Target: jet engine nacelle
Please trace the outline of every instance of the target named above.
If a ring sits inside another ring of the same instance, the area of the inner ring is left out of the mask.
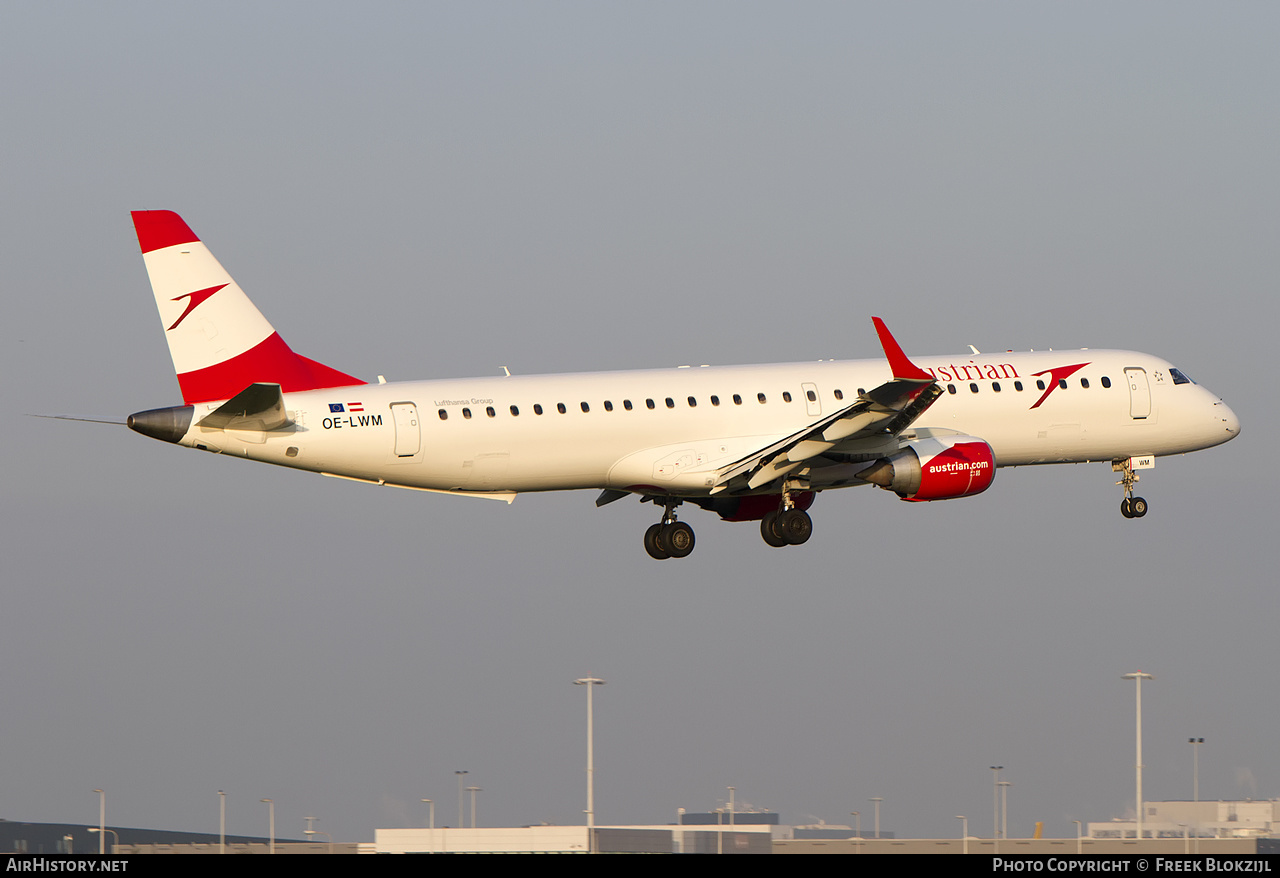
[[[975,495],[985,491],[992,483],[996,467],[993,450],[985,441],[971,436],[950,436],[915,440],[891,456],[879,459],[856,477],[895,492],[904,500],[927,501]]]

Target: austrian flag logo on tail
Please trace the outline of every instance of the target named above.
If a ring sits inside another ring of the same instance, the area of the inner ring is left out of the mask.
[[[167,331],[171,331],[181,324],[194,309],[210,297],[228,285],[222,284],[175,297],[171,301],[177,302],[183,299],[187,299],[186,308],[176,321],[168,327]]]

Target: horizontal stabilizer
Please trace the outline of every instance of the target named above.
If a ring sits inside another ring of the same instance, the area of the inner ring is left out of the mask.
[[[286,413],[280,384],[253,383],[200,421],[199,426],[209,429],[267,431],[279,430],[291,424]]]

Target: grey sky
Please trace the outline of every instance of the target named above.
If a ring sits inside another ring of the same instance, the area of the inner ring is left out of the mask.
[[[111,824],[217,831],[217,789],[229,791],[228,831],[266,832],[264,797],[275,798],[280,833],[300,834],[309,813],[342,840],[426,819],[419,798],[437,799],[439,822],[455,822],[455,768],[471,771],[482,823],[579,822],[585,803],[582,675],[597,674],[597,808],[600,822],[665,822],[727,796],[801,820],[844,821],[882,795],[884,828],[906,835],[955,835],[958,813],[989,834],[990,764],[1007,765],[1011,833],[1070,834],[1072,819],[1106,819],[1132,809],[1132,670],[1156,674],[1144,693],[1148,798],[1190,796],[1189,735],[1200,736],[1203,797],[1280,797],[1275,745],[1275,472],[1263,450],[1277,427],[1274,367],[1280,10],[1268,4],[733,4],[4,4],[0,9],[2,370],[9,429],[4,464],[0,661],[6,673],[0,818],[92,822],[104,787]],[[815,537],[804,549],[768,550],[755,528],[691,512],[699,549],[685,562],[651,562],[639,540],[654,511],[631,500],[596,510],[588,493],[519,497],[513,506],[377,489],[172,448],[118,428],[23,418],[32,411],[115,417],[180,401],[128,210],[178,210],[297,351],[371,380],[540,372],[878,356],[870,315],[884,316],[910,354],[1038,348],[1125,347],[1163,355],[1230,402],[1244,433],[1227,447],[1161,462],[1141,483],[1152,514],[1128,523],[1107,465],[1005,470],[982,497],[910,505],[873,490],[824,493],[814,506]]]

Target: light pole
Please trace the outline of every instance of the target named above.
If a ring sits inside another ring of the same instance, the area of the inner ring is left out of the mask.
[[[105,824],[105,792],[101,789],[96,789],[92,791],[99,794],[100,802],[100,818],[98,830],[99,836],[99,855],[105,854],[105,836],[104,832]],[[117,836],[117,844],[118,842],[118,834]]]
[[[990,767],[993,772],[993,828],[994,852],[998,854],[999,850],[999,773],[1003,768],[1003,766],[992,765]]]
[[[593,702],[593,691],[596,686],[606,684],[603,679],[588,676],[574,681],[574,685],[585,686],[587,694],[587,825],[589,829],[594,828],[595,824],[594,795]]]
[[[732,831],[735,825],[735,794],[736,788],[732,786],[728,786],[727,788],[730,794],[729,799],[730,826]]]
[[[429,826],[428,828],[433,830],[435,828],[434,823],[434,800],[423,798],[420,801],[429,805]]]
[[[966,816],[957,814],[955,818],[962,821],[962,834],[963,844],[962,853],[967,854],[968,852],[968,839],[969,835],[968,828],[968,821]]]
[[[220,804],[220,813],[219,854],[225,854],[225,799],[226,795],[224,791],[219,790],[218,793]]]
[[[304,830],[304,835],[313,836],[318,834],[322,834],[326,835],[327,843],[328,853],[333,854],[333,844],[331,834],[326,831],[310,829]],[[304,818],[310,820],[319,819],[317,818]]]
[[[1205,739],[1202,737],[1197,738],[1193,737],[1188,739],[1193,748],[1193,802],[1199,802],[1198,789],[1198,753],[1199,745],[1203,744]]]
[[[275,854],[275,834],[274,801],[269,798],[264,798],[259,801],[269,804],[269,854]]]
[[[855,852],[860,854],[862,851],[862,842],[860,824],[860,812],[856,811],[850,814],[855,817],[855,842],[856,848]]]
[[[464,794],[463,786],[464,784],[464,778],[469,772],[464,770],[454,772],[457,777],[458,783],[458,809],[457,826],[460,828],[464,826],[463,808]]]
[[[1137,814],[1136,831],[1136,838],[1140,841],[1143,837],[1144,811],[1142,779],[1143,766],[1142,761],[1142,725],[1141,684],[1143,679],[1154,679],[1153,675],[1139,671],[1122,675],[1122,679],[1135,680],[1136,704],[1136,810]]]
[[[1012,782],[1002,781],[998,784],[1001,790],[1001,810],[1002,814],[1001,823],[1001,837],[1006,839],[1008,838],[1007,829],[1007,791],[1008,787],[1012,786]]]
[[[1083,832],[1082,821],[1078,820],[1073,821],[1077,827],[1077,854],[1082,854],[1082,834]]]
[[[483,790],[476,786],[470,786],[465,789],[471,794],[470,800],[471,810],[471,827],[476,829],[476,794]]]
[[[874,836],[876,839],[880,839],[880,805],[883,800],[881,797],[874,797],[869,800],[874,803]]]
[[[115,837],[114,846],[119,846],[120,842],[118,833],[114,830],[102,828],[89,827],[88,830],[91,833],[98,833],[100,842],[100,854],[106,853],[103,849],[105,838],[105,833],[110,831]]]

